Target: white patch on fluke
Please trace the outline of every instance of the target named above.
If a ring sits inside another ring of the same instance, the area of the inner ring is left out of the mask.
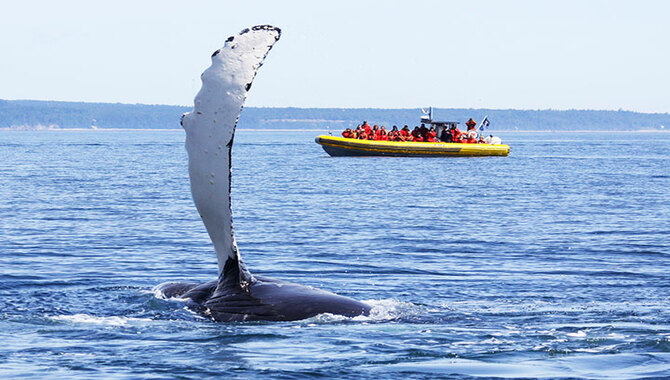
[[[236,125],[249,89],[258,69],[269,51],[280,36],[280,29],[270,26],[256,26],[228,39],[223,47],[212,54],[212,64],[201,76],[203,86],[195,98],[193,111],[184,115],[182,119],[182,125],[186,132],[186,148],[189,158],[189,174],[193,199],[216,251],[220,274],[228,258],[240,260],[233,232],[230,196],[231,150]],[[207,154],[211,151],[217,154]]]

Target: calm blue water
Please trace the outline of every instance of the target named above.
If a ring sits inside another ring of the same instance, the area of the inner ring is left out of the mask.
[[[234,153],[233,197],[236,230],[241,252],[252,272],[319,287],[375,304],[372,317],[350,319],[322,316],[300,322],[262,323],[214,323],[188,310],[182,302],[157,299],[151,288],[167,280],[206,281],[216,277],[216,258],[190,198],[182,131],[110,131],[4,132],[0,135],[0,377],[135,378],[142,377],[193,378],[212,377],[305,379],[338,377],[356,379],[494,376],[505,377],[637,378],[670,376],[670,134],[502,134],[513,150],[507,158],[329,158],[313,140],[315,132],[238,132]]]

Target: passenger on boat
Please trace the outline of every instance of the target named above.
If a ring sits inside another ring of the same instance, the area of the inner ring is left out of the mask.
[[[361,128],[360,132],[358,134],[358,139],[367,140],[369,140],[368,139],[370,135],[364,130],[366,129]]]
[[[417,141],[418,138],[422,138],[422,135],[420,130],[419,127],[415,126],[416,127],[412,130],[411,135],[413,138],[412,142],[413,141]]]
[[[441,141],[446,142],[453,142],[452,132],[451,129],[444,128],[442,131],[440,138]]]
[[[372,129],[372,130],[370,134],[372,136],[372,140],[378,140],[379,134],[379,129],[378,125],[375,124]]]
[[[400,140],[403,141],[409,141],[408,139],[411,135],[408,125],[406,125],[401,129],[400,134]]]
[[[397,128],[398,127],[394,125],[389,133],[389,137],[388,135],[390,141],[399,141],[399,132]]]
[[[357,135],[358,140],[359,139],[363,138],[361,137],[364,132],[365,132],[363,128],[361,127],[363,126],[359,126],[356,131]]]
[[[342,136],[346,138],[353,138],[353,133],[354,133],[350,128],[346,128],[342,133]]]
[[[366,122],[368,121],[364,121],[362,127],[368,135],[369,134],[370,134],[372,130],[372,129],[368,123]]]
[[[477,131],[475,127],[476,126],[476,122],[471,118],[466,122],[467,130],[464,137],[464,143],[477,143]]]
[[[425,125],[426,124],[422,123],[419,129],[421,136],[424,140],[425,141],[429,141],[427,140],[426,140],[427,134],[429,130],[428,129]]]
[[[430,142],[434,142],[438,141],[436,138],[436,131],[434,127],[432,125],[431,128],[426,132],[426,136],[424,140],[425,141]]]
[[[389,139],[388,133],[385,128],[384,126],[381,126],[379,134],[379,140],[382,141],[388,141]]]
[[[460,143],[464,136],[463,135],[463,134],[458,127],[454,126],[456,127],[452,128],[452,142],[456,143]]]
[[[467,137],[463,140],[460,142],[471,144],[476,144],[478,141],[476,135],[476,131],[474,136],[473,138],[471,134],[466,134]]]

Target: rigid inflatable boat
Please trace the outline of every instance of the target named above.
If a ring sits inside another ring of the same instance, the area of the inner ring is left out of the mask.
[[[500,138],[492,136],[484,140],[491,143],[455,143],[443,134],[451,129],[457,129],[459,123],[452,121],[439,121],[433,120],[432,106],[427,110],[421,109],[423,114],[420,119],[421,125],[428,125],[436,130],[436,142],[385,141],[381,140],[367,140],[321,135],[316,137],[315,141],[331,156],[508,156],[510,148],[508,145],[502,144]],[[481,133],[489,124],[486,116],[480,126]]]
[[[362,140],[349,138],[321,135],[315,138],[316,143],[320,144],[325,151],[331,156],[507,156],[510,149],[508,145],[502,144],[490,144],[480,143],[476,144],[460,143],[430,142],[374,141],[376,140]]]

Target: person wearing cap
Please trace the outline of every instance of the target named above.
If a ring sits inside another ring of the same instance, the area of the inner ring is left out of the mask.
[[[475,127],[476,126],[476,122],[471,118],[466,122],[467,130],[465,134],[465,143],[477,143],[477,131]]]

